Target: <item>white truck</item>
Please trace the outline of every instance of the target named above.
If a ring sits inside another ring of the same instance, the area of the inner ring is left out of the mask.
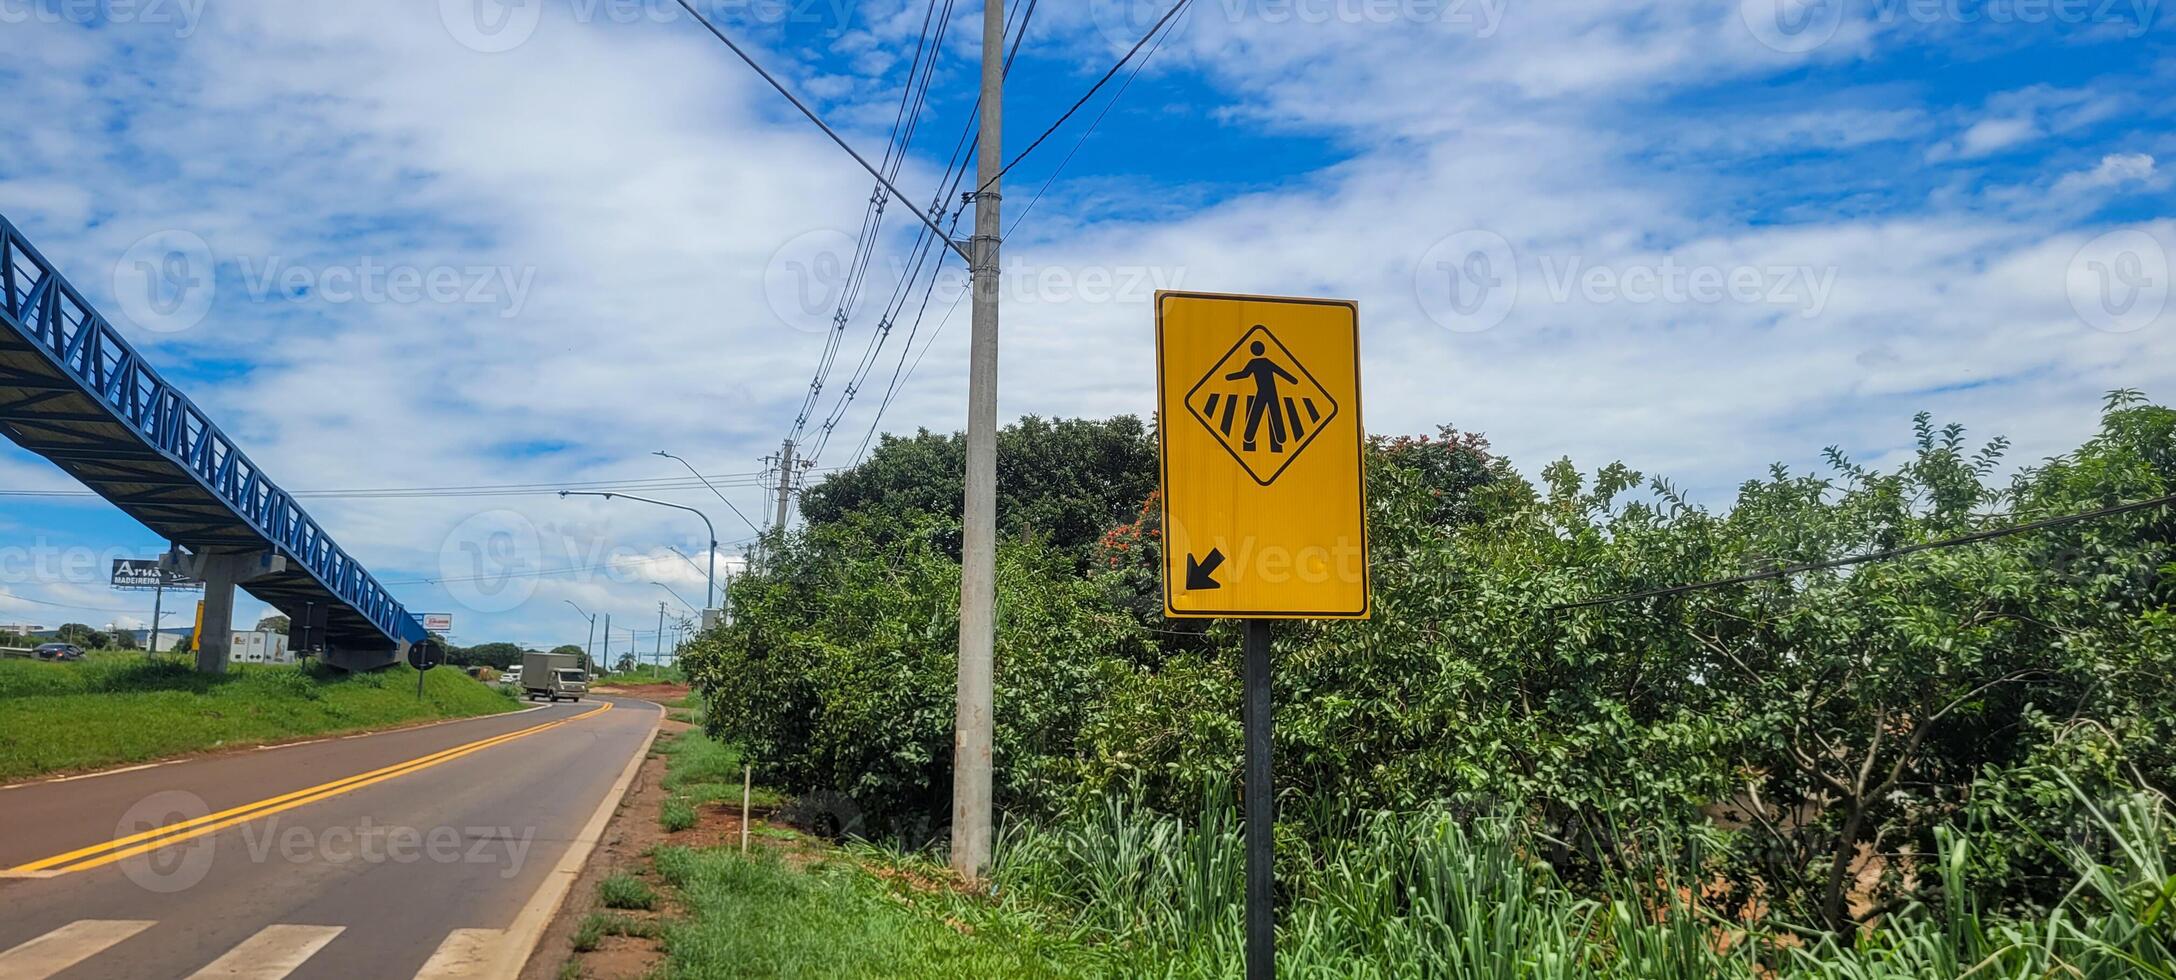
[[[521,665],[520,683],[526,697],[532,700],[544,696],[555,703],[563,698],[578,701],[587,693],[587,676],[582,657],[571,654],[557,654],[537,652],[524,652]]]

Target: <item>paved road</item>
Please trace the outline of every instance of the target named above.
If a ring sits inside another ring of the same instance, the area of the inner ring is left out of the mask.
[[[648,702],[605,698],[423,728],[231,754],[97,776],[0,788],[0,949],[0,980],[193,977],[334,978],[510,976],[542,926],[580,840],[656,726],[661,712]]]

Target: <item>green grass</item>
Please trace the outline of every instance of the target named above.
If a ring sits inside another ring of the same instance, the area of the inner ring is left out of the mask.
[[[1479,980],[1953,980],[1962,976],[2176,980],[2176,836],[2161,803],[2144,797],[2092,811],[2093,832],[2115,845],[2101,860],[2071,848],[2076,887],[2055,907],[2021,918],[1976,908],[1961,878],[1974,842],[1970,832],[1944,832],[1931,862],[1942,904],[1907,906],[1851,943],[1771,922],[1750,937],[1709,909],[1692,906],[1682,873],[1660,864],[1591,890],[1571,888],[1531,857],[1534,840],[1509,819],[1467,819],[1432,811],[1375,814],[1282,869],[1278,931],[1279,976],[1375,978],[1434,977]],[[771,847],[744,858],[732,849],[660,848],[653,864],[690,913],[664,930],[668,977],[1230,977],[1242,959],[1242,851],[1234,814],[1215,806],[1186,822],[1114,804],[1061,826],[1011,829],[1000,847],[993,899],[908,884],[942,876],[928,860],[858,844],[804,869],[791,866]]]
[[[348,674],[320,666],[232,665],[226,675],[199,675],[183,658],[99,655],[76,663],[48,663],[14,659],[0,660],[0,783],[62,771],[81,771],[155,760],[203,750],[509,711],[519,707],[511,695],[452,670],[433,670],[426,675],[423,698],[416,697],[416,673],[404,665],[366,674]]]
[[[839,858],[803,870],[786,865],[770,845],[743,857],[736,846],[706,851],[668,845],[651,856],[659,877],[673,889],[689,915],[662,927],[668,961],[660,975],[668,978],[859,977],[1077,977],[1110,975],[1103,956],[1007,906],[973,902],[948,891],[920,891],[868,871],[861,862]],[[668,759],[660,821],[668,831],[695,825],[698,805],[739,802],[742,756],[735,748],[712,741],[698,729],[660,742],[656,750]],[[752,836],[765,841],[794,841],[804,836],[790,829],[757,827]],[[753,800],[766,806],[784,802],[780,793],[756,787]],[[924,880],[942,873],[903,857],[899,860]],[[592,944],[610,928],[600,920]]]
[[[657,902],[657,895],[649,885],[639,878],[622,873],[613,875],[603,880],[599,887],[599,900],[606,908],[618,910],[652,910]]]
[[[708,805],[725,805],[736,809],[740,804],[743,773],[741,753],[736,748],[719,743],[697,728],[659,742],[653,750],[667,758],[667,773],[662,784],[668,795],[660,810],[660,824],[667,831],[685,830],[696,825],[699,808]],[[762,787],[753,787],[750,796],[751,805],[769,807],[783,802],[783,795]]]
[[[692,828],[697,824],[698,820],[695,804],[686,797],[670,796],[662,803],[660,811],[660,825],[666,832],[676,832]]]
[[[850,861],[833,861],[805,869],[789,868],[774,851],[762,850],[744,858],[735,851],[664,848],[654,857],[660,871],[680,892],[691,916],[665,927],[666,978],[718,978],[821,977],[838,978],[1073,977],[1107,975],[1099,958],[1088,948],[1034,928],[1030,922],[995,911],[970,914],[948,896],[920,894],[885,881]],[[975,915],[971,930],[955,927],[968,914]]]
[[[576,952],[588,952],[597,949],[605,933],[606,917],[600,913],[591,912],[579,923],[570,944]]]

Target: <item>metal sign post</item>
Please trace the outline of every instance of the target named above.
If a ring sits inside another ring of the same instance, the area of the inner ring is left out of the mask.
[[[1232,618],[1244,620],[1243,672],[1246,977],[1269,980],[1274,976],[1274,793],[1270,657],[1273,619],[1366,619],[1371,615],[1363,475],[1365,436],[1361,426],[1357,305],[1349,301],[1165,292],[1157,295],[1158,407],[1163,516],[1165,614],[1172,618]]]
[[[1272,774],[1272,736],[1269,654],[1271,642],[1271,622],[1263,618],[1245,621],[1243,686],[1244,772],[1243,776],[1247,906],[1245,943],[1248,980],[1270,980],[1274,975],[1274,792]]]
[[[435,640],[426,640],[410,646],[407,653],[407,661],[417,672],[417,694],[419,701],[424,695],[424,674],[445,660],[446,650]]]

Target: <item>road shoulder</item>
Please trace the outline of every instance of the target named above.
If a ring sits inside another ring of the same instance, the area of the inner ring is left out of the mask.
[[[649,849],[670,838],[659,826],[659,814],[667,794],[663,786],[669,760],[659,749],[659,743],[696,727],[690,723],[665,718],[635,763],[632,779],[613,805],[609,818],[576,875],[569,879],[549,918],[529,948],[521,980],[558,980],[573,956],[576,935],[597,906],[601,883],[614,876],[647,872]],[[645,976],[663,959],[654,942],[626,936],[606,936],[595,949],[581,953],[581,977]]]

